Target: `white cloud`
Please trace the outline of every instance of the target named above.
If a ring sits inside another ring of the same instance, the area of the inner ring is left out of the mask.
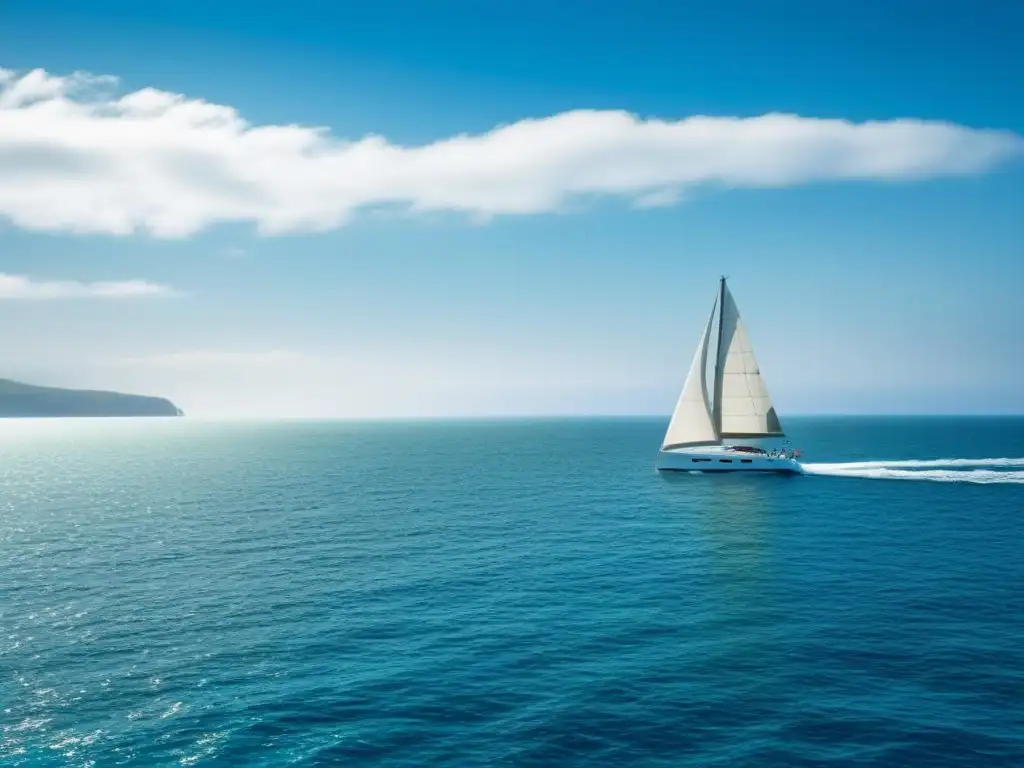
[[[979,173],[1024,152],[1024,138],[1011,132],[975,129],[942,122],[899,120],[859,123],[776,114],[748,118],[695,116],[680,120],[646,119],[621,111],[576,110],[538,119],[526,119],[477,135],[461,135],[409,148],[372,135],[353,141],[332,137],[327,129],[287,125],[250,126],[233,108],[150,88],[118,96],[112,78],[78,73],[63,77],[36,70],[0,75],[0,215],[27,229],[124,234],[143,229],[161,237],[187,236],[217,222],[253,222],[263,234],[324,230],[342,226],[357,209],[384,206],[420,211],[456,211],[478,217],[563,210],[572,198],[617,195],[641,206],[670,204],[685,188],[706,184],[734,187],[777,187],[827,180],[892,180]]]
[[[118,299],[142,297],[177,295],[171,287],[142,280],[133,280],[109,282],[49,281],[34,280],[26,276],[0,273],[0,300],[44,300],[88,298],[97,299]]]

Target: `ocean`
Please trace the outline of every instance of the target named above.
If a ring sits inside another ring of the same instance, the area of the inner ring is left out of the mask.
[[[1024,418],[786,418],[789,434],[813,473],[808,476],[660,474],[652,469],[665,419],[530,420],[368,423],[163,420],[0,421],[0,765],[6,766],[603,766],[1023,766],[1024,754]]]

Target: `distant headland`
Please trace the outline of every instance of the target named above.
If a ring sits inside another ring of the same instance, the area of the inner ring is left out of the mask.
[[[185,414],[170,401],[164,398],[120,393],[107,391],[77,390],[32,385],[6,379],[0,379],[0,418],[94,417],[177,417]]]

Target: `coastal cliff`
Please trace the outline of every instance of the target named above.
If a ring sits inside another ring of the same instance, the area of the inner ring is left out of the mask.
[[[183,412],[170,401],[164,398],[103,391],[65,389],[61,388],[37,386],[0,378],[0,418],[65,417],[169,417],[184,416]]]

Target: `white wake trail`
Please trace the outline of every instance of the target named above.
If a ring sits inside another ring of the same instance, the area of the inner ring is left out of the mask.
[[[871,479],[914,480],[920,481],[987,484],[1024,484],[1024,458],[1002,458],[974,459],[956,458],[954,459],[870,461],[832,463],[814,463],[801,465],[804,473],[810,475]]]
[[[803,465],[807,467],[827,467],[837,469],[901,468],[910,469],[937,468],[1003,468],[1024,467],[1024,458],[989,458],[983,459],[948,458],[928,460],[882,460]]]

